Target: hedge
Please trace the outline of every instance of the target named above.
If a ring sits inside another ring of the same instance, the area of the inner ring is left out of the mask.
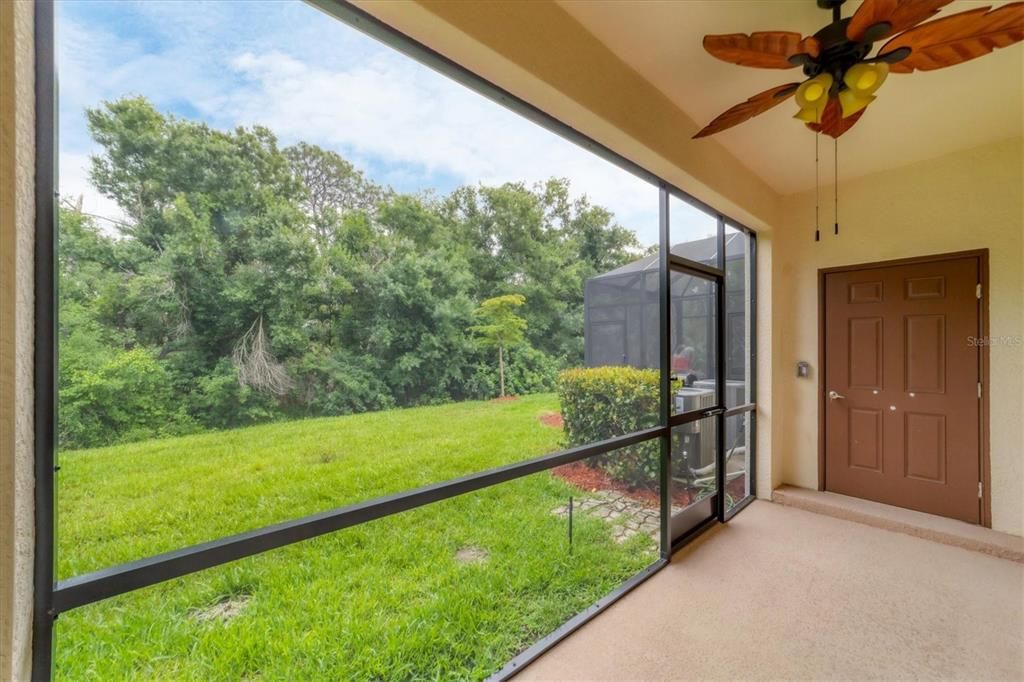
[[[610,366],[606,367],[572,369],[561,372],[558,379],[558,388],[567,446],[582,445],[656,426],[659,422],[659,371]],[[611,476],[630,486],[649,488],[657,483],[659,474],[659,440],[653,440],[588,459],[588,464],[602,468]]]

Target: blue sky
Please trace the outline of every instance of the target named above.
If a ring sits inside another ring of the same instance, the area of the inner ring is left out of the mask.
[[[657,190],[652,186],[303,3],[267,0],[202,2],[66,0],[57,3],[60,104],[61,193],[65,196],[82,196],[86,211],[116,219],[124,217],[115,204],[96,192],[87,180],[88,156],[97,151],[86,130],[83,109],[124,96],[145,95],[162,111],[223,128],[260,123],[275,131],[283,145],[305,140],[337,151],[376,180],[402,191],[446,193],[460,184],[540,181],[553,176],[570,178],[573,190],[612,210],[621,224],[635,231],[644,246],[657,242]]]

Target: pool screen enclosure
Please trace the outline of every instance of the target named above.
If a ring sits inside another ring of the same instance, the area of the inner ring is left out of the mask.
[[[660,336],[658,306],[659,294],[657,254],[652,254],[586,280],[584,310],[585,325],[584,342],[585,364],[590,367],[614,365],[656,369],[659,365],[658,353]],[[707,291],[692,291],[692,274],[673,287],[671,301],[673,330],[681,344],[672,350],[673,370],[685,377],[690,369],[687,354],[699,345],[705,345],[714,326],[714,295]],[[743,273],[748,235],[739,231],[731,231],[725,238],[727,284],[725,316],[728,355],[727,378],[732,383],[745,381],[742,340],[746,334],[745,306],[747,283]],[[684,257],[711,268],[717,268],[717,237],[708,238],[672,245],[673,256]],[[694,372],[695,381],[713,380],[716,376]],[[692,331],[702,336],[695,338]]]
[[[33,678],[46,681],[52,677],[54,621],[64,612],[261,553],[640,444],[651,445],[656,456],[660,493],[659,559],[510,661],[495,677],[509,677],[666,564],[672,552],[707,527],[728,520],[753,499],[755,425],[755,324],[756,239],[753,232],[655,175],[342,0],[309,0],[309,4],[653,185],[658,190],[659,242],[655,252],[587,280],[583,294],[584,361],[587,366],[627,366],[658,370],[658,420],[649,426],[602,440],[410,490],[351,504],[60,580],[55,575],[56,483],[59,467],[56,442],[57,277],[54,267],[57,250],[57,98],[53,0],[40,0],[35,4],[36,94],[36,338],[35,397],[36,433],[36,507]],[[717,233],[697,240],[672,241],[670,201],[682,201],[717,224]],[[732,469],[728,457],[738,451],[747,459],[743,469]],[[746,487],[739,493],[728,485],[737,474],[745,477]]]

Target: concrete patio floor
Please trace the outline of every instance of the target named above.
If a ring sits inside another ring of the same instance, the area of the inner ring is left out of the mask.
[[[759,500],[725,526],[716,527],[674,557],[672,563],[527,668],[515,679],[524,680],[739,679],[1024,679],[1024,566],[1013,561]]]

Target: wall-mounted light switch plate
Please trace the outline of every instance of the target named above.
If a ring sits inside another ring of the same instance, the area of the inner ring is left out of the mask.
[[[810,367],[809,362],[803,361],[798,362],[796,367],[797,373],[797,378],[808,378],[810,375]]]

